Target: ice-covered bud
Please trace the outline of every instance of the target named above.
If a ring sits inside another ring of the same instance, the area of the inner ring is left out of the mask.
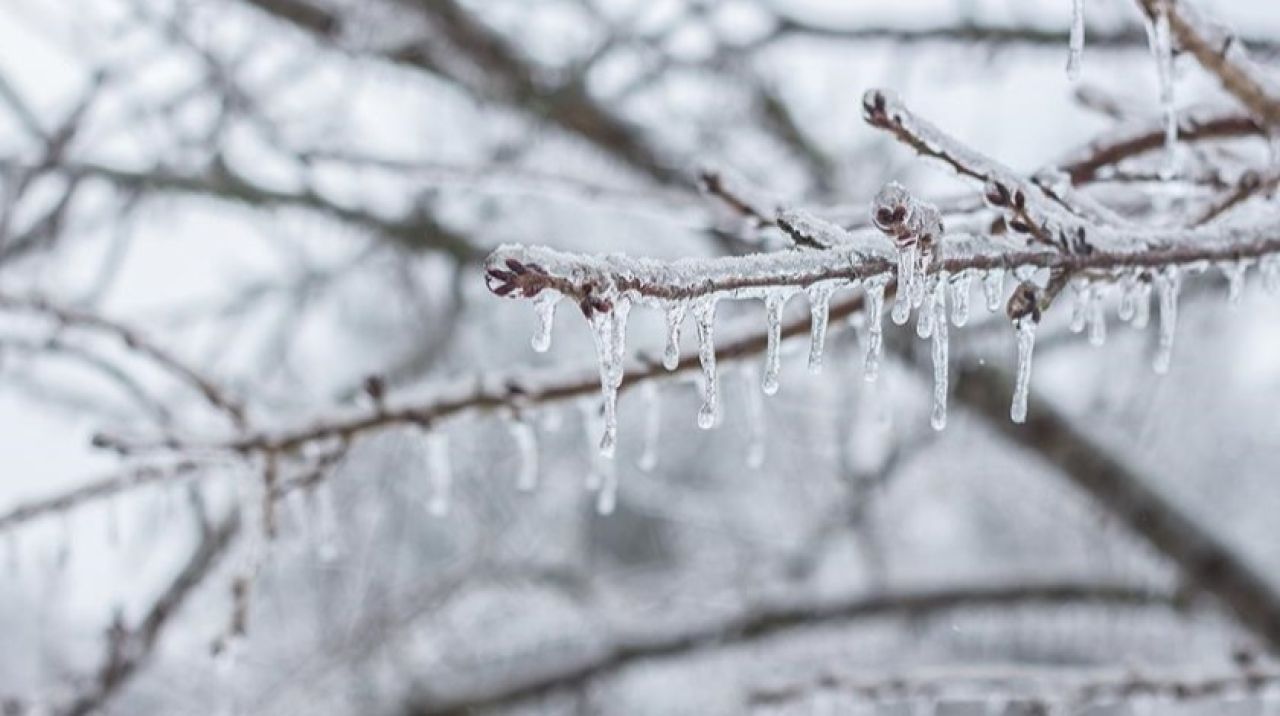
[[[1029,282],[1022,282],[1015,289],[1006,306],[1006,313],[1010,320],[1016,322],[1029,316],[1033,322],[1039,322],[1041,318],[1041,311],[1039,303],[1039,295],[1035,286]]]
[[[865,92],[863,96],[863,116],[865,121],[874,126],[883,128],[892,125],[891,110],[899,104],[897,96],[886,90],[873,88]]]
[[[986,182],[984,189],[984,197],[988,204],[994,207],[1001,208],[1008,207],[1011,203],[1012,199],[1010,189],[996,179],[991,179]]]
[[[531,298],[539,294],[548,284],[549,277],[544,269],[536,263],[525,263],[513,258],[505,258],[496,265],[492,258],[486,268],[486,284],[490,291],[499,296],[515,298]]]
[[[912,202],[912,197],[902,185],[896,182],[890,182],[882,187],[872,202],[871,213],[872,220],[876,227],[887,234],[897,237],[904,233]]]

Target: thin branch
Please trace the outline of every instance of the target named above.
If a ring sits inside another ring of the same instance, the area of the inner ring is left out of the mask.
[[[1005,586],[977,586],[857,596],[840,600],[762,607],[727,621],[664,634],[645,633],[621,638],[577,663],[551,664],[536,672],[513,676],[509,681],[476,693],[455,696],[437,695],[421,690],[412,696],[405,712],[413,716],[441,716],[496,708],[578,687],[644,661],[688,656],[698,652],[742,647],[797,629],[884,616],[916,616],[955,609],[1080,604],[1113,607],[1176,606],[1176,596],[1144,588],[1111,583],[1057,583]]]

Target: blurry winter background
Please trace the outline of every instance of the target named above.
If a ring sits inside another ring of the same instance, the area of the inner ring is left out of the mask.
[[[238,435],[227,405],[246,405],[248,435],[269,435],[372,410],[365,378],[379,375],[390,406],[542,369],[594,376],[592,336],[574,306],[562,305],[549,352],[533,352],[534,308],[487,292],[481,260],[501,242],[668,258],[777,248],[778,236],[749,229],[696,189],[696,168],[717,165],[794,204],[833,207],[860,221],[875,190],[894,179],[931,198],[977,193],[861,121],[863,90],[886,86],[951,133],[1022,171],[1052,164],[1122,119],[1159,119],[1159,82],[1135,1],[1086,0],[1088,40],[1078,81],[1065,74],[1072,0],[915,0],[895,3],[758,0],[5,0],[0,11],[0,713],[233,714],[628,713],[889,712],[1024,712],[1077,697],[1080,683],[1121,683],[1136,674],[1193,685],[1218,675],[1230,683],[1211,700],[1167,706],[1164,696],[1103,696],[1097,714],[1143,708],[1245,714],[1271,708],[1265,634],[1242,626],[1214,596],[1216,573],[1188,574],[1023,441],[1011,441],[991,419],[954,404],[945,431],[930,429],[928,368],[890,359],[874,387],[863,381],[857,332],[835,325],[821,375],[805,370],[806,339],[788,342],[778,395],[760,397],[757,358],[721,365],[724,417],[715,430],[696,429],[697,387],[681,379],[622,394],[619,454],[612,466],[598,456],[598,395],[501,411],[463,411],[425,431],[403,423],[361,433],[330,463],[321,440],[282,465],[202,447]],[[1265,578],[1280,569],[1280,426],[1279,304],[1251,279],[1238,306],[1228,306],[1219,273],[1187,281],[1171,371],[1152,374],[1154,332],[1116,323],[1101,349],[1067,330],[1069,307],[1049,312],[1037,348],[1033,392]],[[952,334],[954,362],[1013,367],[1015,338],[1001,312],[988,313],[975,282],[973,319]],[[1194,0],[1272,56],[1280,12],[1272,3]],[[1176,61],[1178,109],[1233,104],[1192,58]],[[660,311],[634,310],[627,348],[660,355],[666,333]],[[263,473],[296,486],[278,499],[274,540],[261,536]],[[98,432],[135,442],[180,441],[180,449],[123,454],[92,444]],[[763,330],[764,309],[750,301],[722,308],[719,323]],[[585,485],[615,477],[619,491],[610,515]],[[639,469],[649,422],[658,427],[652,469]],[[176,364],[217,386],[209,397]],[[439,453],[452,467],[446,505]],[[106,479],[109,495],[73,491]]]

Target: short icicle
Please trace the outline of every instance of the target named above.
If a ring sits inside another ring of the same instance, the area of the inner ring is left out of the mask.
[[[1236,307],[1241,302],[1248,268],[1252,263],[1248,258],[1219,264],[1219,268],[1228,282],[1228,304]]]
[[[999,268],[994,268],[986,272],[982,279],[986,309],[991,312],[1001,311],[1004,288],[1005,269]]]
[[[1018,358],[1014,393],[1010,413],[1011,421],[1021,424],[1026,421],[1032,370],[1032,362],[1037,324],[1029,315],[1015,321]]]
[[[680,333],[687,309],[687,304],[683,301],[674,301],[668,305],[665,316],[667,332],[667,339],[663,359],[663,365],[668,370],[675,370],[678,366],[680,358],[680,350],[679,345]]]
[[[1139,279],[1135,293],[1135,309],[1132,321],[1132,327],[1139,329],[1145,329],[1149,323],[1150,319],[1151,295],[1152,286],[1150,282]]]
[[[807,292],[811,308],[811,336],[808,366],[810,372],[817,373],[822,370],[824,348],[828,325],[830,298],[835,287],[829,282],[820,282],[811,286]]]
[[[1089,291],[1087,317],[1089,343],[1096,348],[1105,345],[1107,328],[1104,301],[1105,296],[1101,287],[1096,285],[1091,287]]]
[[[662,413],[661,398],[656,381],[650,380],[642,383],[641,392],[646,407],[645,428],[641,455],[638,460],[638,467],[645,472],[650,472],[658,465],[658,445],[660,437]]]
[[[895,302],[892,311],[892,321],[898,325],[905,325],[910,317],[912,287],[916,280],[917,250],[915,245],[898,247],[898,260],[897,279],[898,283]]]
[[[1157,349],[1153,364],[1154,371],[1159,374],[1166,374],[1170,367],[1176,331],[1178,302],[1181,280],[1177,267],[1166,267],[1155,275],[1155,280],[1160,310],[1160,319]]]
[[[952,309],[951,316],[952,323],[957,327],[962,327],[966,325],[969,319],[970,311],[970,298],[972,279],[972,273],[965,271],[952,278],[950,284],[950,300]]]
[[[718,418],[718,390],[714,333],[714,322],[716,310],[716,298],[712,296],[701,300],[694,306],[694,316],[697,327],[699,342],[699,358],[702,370],[702,393],[703,401],[697,416],[697,425],[703,429],[711,429],[715,425]]]
[[[428,511],[433,515],[439,517],[446,516],[450,508],[452,487],[452,470],[450,457],[448,436],[436,429],[430,429],[425,436],[426,461],[431,485],[431,492]]]
[[[864,379],[868,382],[875,382],[878,378],[883,346],[883,307],[885,287],[889,279],[885,276],[879,276],[868,279],[864,284],[865,290],[864,306],[866,319],[867,339],[864,354]]]
[[[537,352],[545,352],[550,348],[556,308],[561,299],[561,293],[548,289],[539,293],[533,301],[538,323],[531,341],[532,349]]]
[[[934,315],[932,331],[932,354],[934,383],[933,390],[933,402],[931,416],[931,425],[934,430],[943,430],[947,422],[949,343],[947,316],[946,293],[948,286],[947,274],[944,272],[937,275],[933,291],[934,295],[929,301],[927,305],[931,306]]]
[[[1070,29],[1068,59],[1066,69],[1068,79],[1074,82],[1079,79],[1085,40],[1085,17],[1084,0],[1072,0],[1072,17]]]
[[[1174,94],[1174,58],[1169,14],[1166,3],[1160,2],[1156,4],[1156,15],[1148,23],[1148,37],[1150,48],[1156,63],[1159,86],[1159,99],[1165,125],[1164,149],[1166,153],[1165,165],[1160,172],[1166,178],[1171,178],[1176,172],[1176,159],[1178,126]]]
[[[781,334],[782,312],[790,294],[782,291],[772,291],[766,296],[767,346],[764,371],[762,375],[761,388],[765,394],[771,395],[776,394],[779,388],[779,381],[781,353]]]

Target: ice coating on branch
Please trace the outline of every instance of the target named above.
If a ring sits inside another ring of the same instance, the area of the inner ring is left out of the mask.
[[[1001,310],[1004,288],[1005,270],[1001,268],[994,268],[987,271],[982,280],[983,284],[983,290],[987,311],[996,312]]]
[[[1015,321],[1017,348],[1017,368],[1014,391],[1010,413],[1011,421],[1020,424],[1026,422],[1035,339],[1037,324],[1029,315]]]
[[[1165,2],[1156,3],[1155,16],[1148,21],[1147,26],[1149,44],[1156,64],[1159,86],[1159,97],[1165,128],[1165,142],[1166,162],[1161,174],[1170,179],[1176,171],[1177,116],[1174,93],[1173,50],[1169,14]]]
[[[680,358],[679,340],[681,327],[683,323],[687,309],[687,304],[683,301],[673,301],[667,305],[665,316],[667,338],[663,360],[664,367],[668,370],[675,370],[678,366]]]
[[[1153,364],[1154,370],[1160,374],[1167,373],[1170,366],[1176,331],[1178,300],[1181,280],[1179,269],[1175,267],[1166,267],[1154,276],[1160,307],[1160,321],[1156,355]]]
[[[590,321],[597,350],[603,401],[603,432],[600,442],[600,453],[607,458],[612,458],[616,452],[617,436],[617,394],[623,378],[625,358],[625,341],[626,325],[630,310],[630,300],[623,296],[616,296],[612,302],[612,311],[593,311]]]
[[[536,330],[531,340],[532,349],[538,352],[545,352],[550,348],[556,308],[562,297],[559,292],[548,289],[539,293],[533,300],[538,323]]]
[[[645,472],[651,472],[658,464],[658,442],[660,438],[662,413],[661,397],[656,382],[651,380],[643,383],[641,387],[641,392],[646,408],[645,422],[642,451],[638,461],[638,467]]]
[[[951,319],[955,327],[962,327],[967,324],[970,313],[970,298],[972,278],[972,272],[964,271],[950,280],[950,300],[952,308]]]
[[[932,354],[934,383],[931,425],[935,430],[945,429],[947,418],[949,344],[946,301],[946,295],[948,280],[945,272],[941,272],[934,277],[931,298],[927,299],[926,310],[933,314],[932,341]]]
[[[509,425],[512,439],[516,447],[519,462],[516,483],[517,489],[528,492],[536,489],[538,483],[539,469],[539,459],[537,438],[533,426],[528,422],[521,419],[511,419]]]
[[[748,446],[746,456],[746,466],[752,469],[758,469],[764,464],[767,431],[765,421],[764,401],[761,392],[755,389],[757,379],[755,370],[748,369],[743,372],[744,384],[744,394],[746,402],[746,418],[748,422]]]
[[[765,394],[774,395],[779,387],[779,380],[781,353],[781,328],[782,312],[792,292],[784,290],[775,290],[768,293],[765,300],[766,308],[767,332],[767,347],[765,359],[765,366],[762,376],[761,387]]]
[[[847,233],[842,227],[804,211],[793,209],[779,211],[776,220],[778,227],[791,238],[797,246],[823,249],[832,247],[845,242]]]
[[[883,346],[883,305],[885,288],[889,278],[885,276],[875,276],[864,281],[865,297],[865,308],[867,339],[864,351],[864,379],[868,382],[875,382],[878,378]]]
[[[1079,79],[1083,51],[1085,42],[1085,27],[1084,0],[1072,0],[1072,16],[1069,43],[1069,51],[1066,71],[1069,79],[1074,82]]]
[[[1241,301],[1247,270],[1252,263],[1251,259],[1242,259],[1237,261],[1219,263],[1218,267],[1228,282],[1228,301],[1230,305],[1238,305]]]
[[[1101,286],[1091,285],[1088,294],[1087,313],[1088,339],[1091,346],[1100,347],[1106,343],[1106,319],[1104,301],[1105,297]]]
[[[450,509],[452,485],[452,470],[449,452],[449,441],[447,435],[437,430],[429,430],[425,437],[426,464],[431,485],[431,493],[428,508],[431,514],[438,517],[446,515]]]
[[[823,355],[828,325],[830,299],[835,287],[834,282],[821,282],[813,285],[807,290],[811,311],[811,336],[808,366],[810,372],[817,373],[821,371],[823,360]]]
[[[699,358],[702,370],[702,394],[703,400],[697,416],[697,423],[700,428],[707,429],[713,428],[718,418],[718,390],[715,347],[714,340],[714,322],[716,310],[716,297],[710,297],[699,300],[692,309],[697,327],[699,342]]]

